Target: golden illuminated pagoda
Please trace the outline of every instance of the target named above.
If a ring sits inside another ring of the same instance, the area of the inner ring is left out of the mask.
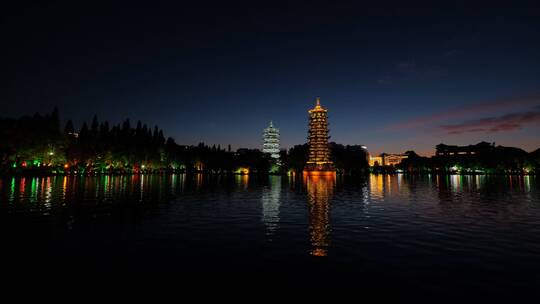
[[[328,139],[329,139],[328,131],[327,110],[321,107],[319,98],[317,96],[315,108],[309,110],[309,128],[308,133],[309,157],[304,169],[304,173],[314,175],[325,174],[335,174],[335,168],[330,158]]]

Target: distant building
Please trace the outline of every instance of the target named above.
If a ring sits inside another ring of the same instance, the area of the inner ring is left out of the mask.
[[[404,154],[388,154],[384,153],[381,155],[383,159],[383,165],[386,166],[392,166],[399,165],[403,159],[409,158],[408,157],[408,155]]]
[[[279,144],[280,138],[279,129],[275,128],[272,121],[270,121],[269,126],[263,130],[263,147],[262,152],[269,154],[272,159],[277,163],[279,163],[280,155],[280,149]]]
[[[436,151],[435,150],[435,155],[441,157],[455,157],[470,156],[482,154],[486,154],[492,152],[495,148],[495,143],[490,144],[490,143],[483,141],[475,145],[461,146],[454,146],[450,145],[440,144],[435,147]]]
[[[373,167],[374,166],[395,166],[400,164],[402,160],[407,158],[409,156],[406,154],[391,154],[383,153],[378,156],[369,156],[369,166]]]
[[[380,156],[371,156],[370,154],[369,159],[369,166],[371,167],[378,166],[382,166],[383,164],[383,158]]]
[[[483,141],[475,145],[461,146],[440,144],[436,146],[436,156],[441,157],[460,157],[475,156],[479,154],[488,154],[493,151],[494,151],[495,147],[495,143],[491,144]]]

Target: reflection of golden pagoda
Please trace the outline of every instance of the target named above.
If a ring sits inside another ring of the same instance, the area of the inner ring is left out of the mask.
[[[333,163],[330,159],[330,155],[328,141],[329,138],[328,131],[327,110],[320,106],[320,99],[317,97],[315,108],[309,110],[309,129],[308,133],[309,157],[304,170],[305,174],[316,175],[335,174],[335,169]]]
[[[309,207],[309,220],[310,240],[312,248],[310,254],[314,256],[326,256],[328,247],[330,242],[329,231],[330,233],[329,210],[329,202],[334,190],[335,176],[318,176],[308,175],[303,177],[307,188]]]

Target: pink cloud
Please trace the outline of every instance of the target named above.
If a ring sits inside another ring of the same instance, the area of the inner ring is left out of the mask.
[[[450,134],[457,134],[481,132],[487,133],[506,132],[522,129],[525,125],[540,124],[540,110],[536,110],[539,107],[535,107],[535,110],[528,112],[506,114],[501,116],[493,117],[489,117],[467,121],[455,124],[441,125],[440,128]]]
[[[540,102],[540,95],[532,95],[534,96],[507,98],[488,102],[483,102],[449,109],[443,112],[422,116],[400,122],[390,125],[385,128],[387,130],[397,130],[410,129],[428,126],[431,124],[438,123],[449,120],[457,120],[476,115],[485,114],[490,112],[513,108],[517,106],[531,106]],[[481,132],[485,130],[477,130]],[[535,107],[540,109],[540,106]]]

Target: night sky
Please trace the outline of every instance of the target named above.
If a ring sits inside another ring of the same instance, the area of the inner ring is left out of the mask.
[[[221,5],[208,2],[134,3],[53,2],[46,4],[27,2],[0,8],[1,117],[12,117],[49,112],[58,105],[62,120],[73,119],[77,128],[97,114],[99,119],[119,123],[129,117],[133,125],[139,120],[152,126],[156,124],[180,144],[206,143],[255,148],[261,146],[261,131],[271,119],[280,130],[284,147],[305,143],[307,134],[307,112],[319,95],[322,105],[328,108],[332,141],[345,144],[365,144],[372,153],[414,151],[426,155],[433,154],[435,144],[472,144],[484,140],[532,151],[540,146],[540,5],[530,2],[510,7],[493,1],[474,4],[453,1],[438,8],[407,2],[407,7],[385,2],[379,6],[358,2],[334,2],[300,4],[264,2],[267,6],[253,6],[256,1],[236,4],[225,0]]]

